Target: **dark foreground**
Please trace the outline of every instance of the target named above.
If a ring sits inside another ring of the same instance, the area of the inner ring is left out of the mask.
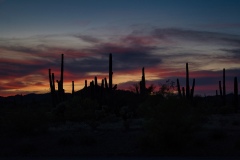
[[[198,131],[187,138],[191,140],[181,141],[181,143],[187,142],[184,144],[173,143],[163,146],[158,146],[148,143],[146,132],[143,127],[144,123],[143,119],[136,119],[129,122],[131,127],[127,130],[125,129],[121,120],[105,124],[100,125],[94,130],[86,124],[73,123],[67,122],[61,125],[49,127],[45,133],[28,135],[1,135],[0,140],[0,152],[1,158],[8,158],[13,159],[17,158],[28,159],[92,159],[192,159],[194,156],[194,159],[237,159],[240,155],[240,114],[233,114],[229,115],[211,115],[208,122]]]

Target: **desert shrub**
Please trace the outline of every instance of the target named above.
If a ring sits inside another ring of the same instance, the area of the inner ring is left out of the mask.
[[[167,99],[162,99],[157,101],[156,97],[151,98],[140,106],[140,109],[144,116],[146,120],[145,127],[147,131],[146,139],[153,144],[151,145],[158,148],[163,151],[170,151],[181,150],[182,146],[190,142],[191,135],[197,130],[200,129],[200,124],[202,115],[196,112],[195,108],[190,105],[190,103],[184,100],[178,99],[175,97]]]
[[[224,139],[227,138],[227,134],[224,130],[216,129],[212,131],[209,133],[209,136],[212,140],[219,141]]]
[[[70,146],[74,145],[75,141],[74,143],[74,137],[70,135],[64,135],[60,137],[59,136],[58,142],[57,140],[58,145],[65,146]]]
[[[46,115],[47,109],[45,108],[24,107],[19,107],[21,108],[13,108],[7,109],[5,115],[2,120],[2,127],[5,133],[9,135],[31,135],[46,132],[48,128],[49,120],[47,116]]]
[[[234,113],[235,111],[234,107],[230,106],[220,106],[217,110],[217,112],[223,115],[228,114]]]
[[[35,143],[29,140],[25,140],[27,141],[20,143],[22,144],[19,144],[18,148],[16,152],[18,152],[15,154],[18,154],[22,156],[31,155],[37,152],[38,148],[36,144],[33,144]]]
[[[95,110],[99,107],[98,103],[94,100],[87,98],[74,97],[74,98],[69,101],[68,103],[68,107],[66,109],[65,116],[67,120],[74,121],[81,121],[90,120],[95,118]]]
[[[93,135],[88,135],[90,134],[82,133],[84,134],[80,135],[80,137],[79,141],[80,145],[86,146],[90,146],[96,144],[97,142],[97,141]]]

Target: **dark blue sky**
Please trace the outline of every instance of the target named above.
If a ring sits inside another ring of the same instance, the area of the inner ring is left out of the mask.
[[[76,81],[76,89],[81,89],[85,79],[91,80],[96,75],[100,78],[107,76],[107,53],[113,53],[114,67],[114,83],[118,83],[120,88],[127,88],[141,79],[141,68],[145,66],[148,84],[153,83],[157,84],[169,78],[173,80],[180,78],[182,84],[185,84],[184,75],[185,63],[189,61],[190,77],[196,78],[197,94],[214,94],[218,86],[218,80],[221,80],[221,70],[226,67],[228,79],[228,93],[232,92],[232,78],[239,75],[240,66],[239,62],[240,56],[240,0],[234,0],[20,0],[0,0],[0,74],[1,80],[0,95],[7,95],[34,92],[49,92],[47,71],[50,67],[57,75],[59,71],[60,54],[64,53],[66,61],[66,78],[65,89],[70,92],[71,80]]]

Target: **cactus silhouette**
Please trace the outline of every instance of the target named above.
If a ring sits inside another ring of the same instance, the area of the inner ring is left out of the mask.
[[[61,71],[60,80],[58,81],[57,79],[58,87],[58,94],[59,100],[61,103],[64,99],[64,94],[63,83],[63,79],[64,65],[64,54],[62,54],[61,57]]]
[[[182,87],[182,96],[185,97],[186,97],[185,93],[185,89],[186,88]]]
[[[85,88],[87,88],[87,80],[85,80]]]
[[[94,82],[95,86],[98,86],[97,80],[97,76],[95,76],[94,80],[95,84]]]
[[[52,106],[55,107],[55,88],[54,77],[54,73],[51,73],[51,69],[49,69],[49,77],[50,91],[52,99]]]
[[[144,66],[142,69],[142,78],[140,82],[140,94],[144,95],[146,92],[146,88],[145,75]]]
[[[237,112],[238,108],[238,103],[239,105],[238,100],[238,82],[237,77],[234,77],[234,102],[235,112]]]
[[[189,84],[189,76],[188,63],[186,63],[186,98],[189,99],[189,87],[190,89]]]
[[[195,83],[195,79],[193,79],[192,87],[191,92],[191,98],[193,98],[194,94]]]
[[[223,68],[223,98],[222,96],[223,100],[223,105],[226,105],[226,91],[225,78],[225,68]]]
[[[219,81],[219,89],[221,99],[223,95],[222,93],[222,90],[221,81]]]
[[[177,79],[177,83],[178,95],[181,99],[182,96],[181,90],[180,86],[179,79]]]
[[[186,63],[186,88],[182,87],[182,92],[181,94],[180,82],[179,84],[179,79],[177,79],[177,85],[178,93],[179,97],[186,97],[186,99],[192,99],[194,96],[195,83],[195,79],[193,79],[192,87],[190,90],[189,79],[189,72],[188,63]]]
[[[94,82],[94,81],[90,82],[90,87],[91,95],[91,99],[94,99],[95,97],[94,89],[95,91]]]
[[[104,79],[105,84],[105,88],[108,89],[108,85],[106,77]]]
[[[55,82],[54,73],[52,73],[52,84],[53,92],[55,95]]]
[[[72,81],[72,95],[74,95],[74,81]]]
[[[112,74],[113,76],[112,67],[112,55],[110,52],[109,57],[109,89],[111,92],[112,88]]]
[[[52,83],[51,70],[52,69],[49,69],[49,79],[50,89],[51,93],[53,88]]]

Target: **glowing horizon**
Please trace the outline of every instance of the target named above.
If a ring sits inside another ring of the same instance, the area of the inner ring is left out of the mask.
[[[163,83],[168,79],[175,81],[179,78],[181,85],[185,87],[185,63],[189,62],[190,79],[196,78],[196,94],[214,95],[218,87],[218,81],[222,80],[222,68],[226,69],[227,94],[233,92],[233,79],[240,76],[240,23],[239,19],[240,1],[209,0],[197,1],[184,0],[180,2],[176,0],[144,0],[140,2],[136,0],[129,1],[125,0],[117,1],[105,0],[99,1],[79,0],[59,0],[57,4],[54,0],[31,1],[25,0],[20,1],[4,0],[0,2],[0,17],[1,21],[0,40],[0,96],[34,93],[49,93],[48,69],[55,73],[56,81],[60,76],[61,54],[65,54],[64,65],[64,89],[71,94],[72,81],[75,81],[75,90],[82,90],[86,80],[93,80],[96,75],[99,80],[108,76],[108,54],[113,53],[113,83],[118,85],[118,89],[128,89],[132,84],[141,81],[141,68],[145,67],[147,85]]]

